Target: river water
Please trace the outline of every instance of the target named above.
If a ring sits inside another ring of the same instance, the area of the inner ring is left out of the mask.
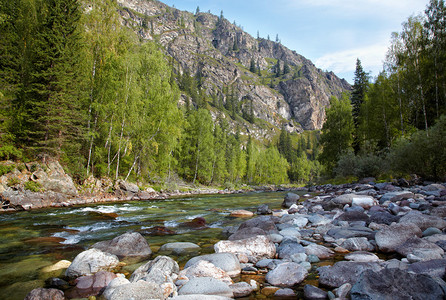
[[[143,233],[155,226],[164,226],[176,234],[160,236],[145,235],[155,255],[161,245],[172,242],[192,242],[198,244],[201,248],[200,252],[191,254],[191,256],[213,252],[213,244],[222,239],[222,228],[238,224],[246,219],[230,217],[230,211],[240,209],[255,211],[260,204],[267,204],[273,209],[279,208],[286,192],[257,193],[253,192],[244,194],[195,196],[156,201],[138,201],[123,203],[114,203],[55,209],[46,209],[0,215],[0,290],[0,299],[22,299],[33,288],[44,286],[45,279],[60,275],[60,273],[45,273],[42,269],[63,259],[71,260],[79,253],[98,241],[111,239],[128,231],[138,231]],[[198,217],[203,217],[206,221],[206,228],[192,228],[184,224]],[[182,265],[190,258],[189,256],[173,257]],[[133,269],[130,265],[128,273]]]

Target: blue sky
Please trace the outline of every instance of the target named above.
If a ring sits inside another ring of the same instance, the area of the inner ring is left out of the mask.
[[[244,30],[256,37],[258,30],[261,37],[266,38],[268,34],[274,41],[278,33],[282,44],[311,60],[321,69],[335,72],[338,76],[351,82],[353,81],[356,58],[360,59],[365,70],[370,71],[372,76],[376,76],[382,68],[382,63],[389,45],[391,33],[397,31],[401,31],[401,25],[410,15],[422,13],[430,0],[277,0],[273,1],[269,0],[160,0],[179,9],[194,12],[198,6],[203,11],[219,15],[222,10],[225,18],[242,26]]]

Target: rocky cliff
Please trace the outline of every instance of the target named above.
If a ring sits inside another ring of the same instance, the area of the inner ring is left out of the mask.
[[[255,118],[260,121],[253,124],[246,123],[246,130],[251,131],[271,129],[264,121],[276,127],[287,125],[288,130],[293,131],[321,129],[324,121],[326,107],[332,95],[337,96],[351,88],[349,84],[332,73],[325,72],[315,67],[313,63],[280,43],[260,38],[256,39],[224,18],[207,13],[194,14],[176,9],[154,0],[118,0],[123,25],[133,28],[143,40],[155,40],[163,46],[166,53],[176,61],[176,71],[181,74],[186,71],[191,75],[200,72],[203,87],[208,95],[226,102],[228,97],[228,87],[235,94],[242,111],[251,110]],[[288,72],[279,76],[275,75],[278,64],[282,70],[286,67]],[[253,62],[257,68],[256,72],[250,72],[250,67]]]

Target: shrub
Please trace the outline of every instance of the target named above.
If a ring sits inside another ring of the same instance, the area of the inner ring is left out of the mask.
[[[370,154],[354,155],[352,151],[348,151],[341,156],[336,166],[335,171],[336,175],[342,177],[354,176],[359,178],[370,177],[378,177],[383,174],[387,172],[387,165],[385,159],[382,158],[374,154]]]
[[[24,188],[33,192],[39,192],[43,191],[43,189],[40,183],[33,181],[29,181],[25,183]]]
[[[22,158],[23,154],[22,155],[22,150],[16,148],[15,146],[11,145],[5,145],[0,147],[0,159],[3,160],[8,160],[13,159],[18,160]]]
[[[15,165],[6,165],[0,164],[0,176],[4,176],[3,175],[8,173],[12,171],[15,167]]]
[[[8,179],[7,185],[10,187],[14,186],[18,184],[20,184],[20,182],[19,178],[15,177],[12,177]]]

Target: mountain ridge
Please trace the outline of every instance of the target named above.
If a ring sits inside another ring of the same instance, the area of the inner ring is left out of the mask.
[[[241,112],[251,109],[255,118],[265,121],[277,128],[286,127],[288,131],[316,130],[321,129],[325,118],[325,109],[329,104],[329,97],[334,96],[339,97],[342,93],[351,89],[347,81],[339,78],[332,72],[325,72],[317,68],[312,62],[296,52],[289,49],[280,43],[261,38],[254,38],[236,25],[231,23],[222,16],[218,17],[210,13],[203,12],[195,14],[173,8],[157,0],[118,0],[123,25],[131,28],[136,31],[142,40],[155,40],[163,47],[166,54],[176,61],[176,72],[181,75],[187,72],[192,75],[200,72],[202,87],[208,97],[216,97],[226,105],[229,87],[239,106]],[[270,130],[257,125],[253,126],[246,124],[247,132],[257,132],[257,138],[268,135]],[[286,64],[289,69],[289,73],[276,76],[277,69],[285,69]],[[250,72],[250,66],[253,62],[260,71]],[[184,102],[188,96],[182,95]]]

